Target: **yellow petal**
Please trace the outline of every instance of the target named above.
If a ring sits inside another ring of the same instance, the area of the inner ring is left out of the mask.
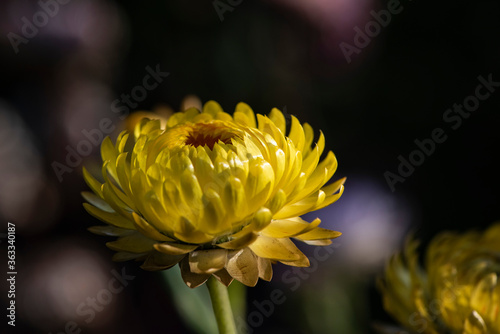
[[[285,238],[280,239],[268,237],[260,235],[249,247],[257,256],[270,259],[288,261],[299,260],[301,252],[297,249],[289,239]],[[288,247],[290,243],[294,246],[292,247]],[[295,248],[295,250],[291,249]]]
[[[111,176],[116,180],[118,180],[118,178],[116,172],[116,161],[119,151],[118,153],[110,138],[106,137],[102,142],[101,147],[101,154],[103,162],[109,162],[107,166],[107,169]]]
[[[270,164],[262,159],[257,159],[250,162],[249,168],[249,172],[245,188],[247,200],[249,201],[248,206],[250,211],[255,211],[266,202],[273,185],[274,179],[274,173]]]
[[[160,203],[162,195],[157,195],[155,192],[151,191],[143,197],[144,202],[148,204],[146,211],[144,213],[144,217],[147,217],[149,224],[162,233],[166,235],[171,236],[174,230],[179,227],[174,223],[179,220],[177,210],[172,209],[167,212],[164,206],[165,201]]]
[[[111,180],[107,174],[107,181],[103,186],[103,187],[107,185],[113,193],[112,196],[118,198],[113,200],[116,204],[125,209],[128,211],[134,211],[135,206],[132,198],[131,197],[131,192],[129,187],[128,192],[129,193],[124,193],[122,189],[115,185],[114,181],[111,181]],[[103,191],[103,196],[107,202],[106,194],[104,194],[104,188]],[[109,196],[111,194],[108,194],[108,198]]]
[[[231,250],[240,249],[246,247],[255,241],[257,237],[257,234],[252,231],[251,229],[247,229],[245,234],[238,235],[234,235],[231,237],[235,238],[231,240],[226,242],[217,244],[218,247],[226,249],[233,249]]]
[[[309,259],[302,253],[299,259],[298,260],[290,261],[279,261],[282,263],[286,265],[298,267],[309,267],[310,265]]]
[[[274,216],[275,219],[284,219],[292,217],[296,217],[317,209],[318,205],[324,202],[325,196],[321,190],[307,198],[295,203],[290,205],[290,204],[286,205],[277,213]]]
[[[277,187],[283,189],[287,194],[287,199],[289,200],[290,195],[293,190],[296,186],[299,181],[298,177],[301,175],[302,157],[300,152],[296,151],[293,145],[287,144],[287,149],[285,152],[286,164],[286,168],[280,181]]]
[[[199,222],[200,229],[201,229],[206,233],[215,235],[219,234],[223,234],[231,230],[231,226],[228,220],[224,217],[225,213],[225,209],[221,199],[218,193],[212,189],[208,189],[203,196],[203,210]]]
[[[329,239],[333,239],[339,237],[343,233],[318,227],[306,233],[295,236],[295,238],[299,239],[300,240],[314,240]]]
[[[270,118],[257,114],[258,124],[258,129],[260,130],[261,134],[264,133],[264,137],[266,138],[265,142],[272,142],[272,144],[281,148],[285,148],[284,147],[288,140],[291,142],[291,140],[285,138],[285,128],[282,132],[277,126]],[[272,138],[272,141],[269,141],[269,136]]]
[[[133,201],[136,205],[139,212],[144,215],[148,212],[147,206],[142,199],[144,198],[148,188],[150,188],[150,186],[145,175],[143,171],[139,169],[134,169],[131,173],[131,178],[130,187],[135,200]]]
[[[156,241],[150,239],[146,237],[139,233],[134,234],[121,237],[116,241],[105,243],[109,248],[116,251],[124,251],[132,253],[143,253],[151,251]]]
[[[124,202],[133,210],[136,211],[136,208],[132,199],[131,201],[132,193],[130,187],[130,179],[131,175],[129,162],[127,160],[128,153],[123,153],[118,156],[116,163],[116,168],[118,180],[121,188],[126,195],[129,200]]]
[[[235,122],[236,120],[236,113],[241,113],[245,115],[247,120],[246,124],[252,128],[256,128],[255,114],[249,105],[245,103],[241,102],[236,105],[235,112]]]
[[[154,112],[146,111],[136,111],[130,115],[126,119],[126,124],[125,128],[130,132],[134,132],[133,131],[136,125],[140,120],[144,118],[148,118],[154,120],[159,120],[161,124],[161,128],[165,128],[167,120],[170,116],[174,114],[173,109],[166,105],[154,108]],[[183,100],[182,105],[185,104]]]
[[[182,244],[173,242],[164,242],[162,243],[158,243],[154,245],[154,248],[158,251],[162,253],[173,255],[179,255],[186,254],[192,251],[193,251],[199,247],[199,245]]]
[[[114,226],[126,229],[134,229],[134,224],[129,220],[123,217],[116,213],[112,213],[104,211],[91,205],[87,203],[83,203],[85,210],[90,214],[96,218],[102,221],[110,224]]]
[[[287,158],[284,151],[280,148],[276,146],[270,146],[269,148],[270,162],[271,163],[274,170],[276,182],[278,185],[281,180],[282,180],[286,167],[286,162]]]
[[[309,260],[295,245],[290,239],[286,238],[282,239],[279,240],[283,240],[283,243],[286,248],[291,252],[297,255],[298,255],[298,259],[297,259],[290,261],[285,261],[281,260],[280,262],[285,264],[287,265],[299,267],[308,267],[310,264]]]
[[[103,193],[103,196],[105,200],[112,208],[115,212],[128,219],[130,220],[134,219],[132,217],[130,208],[122,201],[119,198],[111,188],[110,184],[112,184],[108,182],[103,185],[102,189]]]
[[[181,175],[186,174],[186,176],[190,174],[194,174],[194,167],[192,162],[189,157],[185,152],[190,150],[186,146],[185,149],[176,156],[170,159],[168,166],[170,169],[168,172],[170,176],[176,176],[178,179]],[[185,180],[188,182],[190,180]]]
[[[210,100],[203,105],[203,113],[207,113],[215,117],[219,112],[223,112],[223,110],[219,103],[215,102],[217,101]]]
[[[296,117],[292,115],[291,118],[292,122],[291,123],[291,127],[290,132],[288,136],[293,142],[295,146],[296,150],[303,151],[305,142],[305,135],[302,126]]]
[[[267,236],[277,238],[282,238],[294,236],[301,233],[308,228],[309,224],[300,218],[294,218],[292,219],[274,219],[269,226],[268,226],[261,232]]]
[[[188,243],[199,244],[208,243],[214,238],[200,231],[185,217],[180,217],[178,222],[179,230],[174,233],[174,237],[182,241]]]
[[[256,212],[252,220],[252,226],[253,230],[257,232],[260,231],[270,224],[272,220],[272,212],[267,208],[263,207]]]
[[[249,117],[242,112],[238,111],[234,113],[233,117],[235,122],[242,125],[249,126],[251,123],[251,121]],[[255,123],[255,120],[254,121]]]
[[[298,219],[302,221],[307,223],[307,227],[300,233],[305,233],[312,230],[320,225],[321,221],[319,218],[314,219],[313,221],[308,223],[305,221],[303,221],[300,217],[298,218],[290,218],[293,219]]]
[[[193,123],[203,122],[207,122],[213,120],[215,117],[209,114],[205,113],[199,113],[201,114],[197,114],[192,120]]]
[[[312,174],[308,177],[307,185],[301,192],[302,196],[298,197],[300,198],[306,196],[315,192],[321,188],[333,175],[337,167],[337,161],[335,155],[330,151],[325,159],[319,163],[319,164]]]
[[[273,108],[270,113],[268,117],[285,136],[286,132],[286,122],[285,117],[284,117],[282,112],[276,108]]]
[[[146,172],[146,176],[148,177],[151,184],[157,183],[158,182],[162,182],[164,178],[163,173],[164,175],[164,166],[160,166],[160,164],[158,163],[152,163],[148,168]]]
[[[88,228],[89,231],[95,234],[106,236],[123,236],[132,234],[135,232],[132,230],[119,228],[114,226],[107,225],[105,226],[93,226]]]
[[[323,190],[327,196],[329,196],[335,193],[340,190],[341,186],[345,183],[346,179],[346,177],[345,177],[333,182],[333,183],[323,187],[321,190]]]
[[[175,126],[184,121],[184,113],[180,112],[177,112],[172,115],[167,119],[167,123],[166,125],[167,129]],[[137,138],[137,135],[136,136]]]
[[[197,179],[199,180],[200,185],[204,185],[211,182],[214,172],[214,166],[211,160],[206,151],[202,146],[198,146],[196,152],[196,158],[192,160]]]
[[[496,305],[492,305],[492,293],[497,286],[498,282],[498,278],[496,273],[491,273],[481,278],[472,291],[470,301],[470,305],[472,309],[477,311],[481,314],[486,314],[488,309],[492,308],[494,309]]]
[[[225,112],[221,111],[215,115],[215,119],[223,121],[229,122],[233,121],[233,117],[229,114]]]
[[[180,192],[183,200],[187,205],[191,207],[200,203],[203,195],[203,193],[196,176],[189,171],[186,170],[182,175],[180,181]]]
[[[98,208],[104,211],[112,213],[115,212],[109,205],[108,203],[93,193],[84,191],[85,192],[81,192],[82,197],[88,202]]]
[[[151,136],[151,134],[157,130],[161,130],[161,120],[157,119],[142,119],[139,123],[139,129],[141,134]]]
[[[243,185],[241,181],[235,177],[231,176],[227,180],[223,191],[221,195],[221,199],[226,211],[228,216],[227,219],[230,221],[236,221],[244,217],[241,216],[246,212],[246,199],[245,190]]]
[[[145,220],[134,212],[132,213],[136,229],[146,236],[153,240],[162,241],[172,241],[173,239],[166,236],[162,234],[155,228]]]
[[[339,193],[327,197],[322,201],[323,202],[319,204],[312,210],[318,210],[323,208],[333,203],[339,199],[342,195],[344,190],[344,188],[342,185],[339,190]]]
[[[273,214],[279,211],[285,204],[287,200],[287,196],[285,192],[281,189],[279,189],[276,193],[271,199],[267,205],[269,209]]]
[[[87,184],[95,194],[102,198],[102,194],[101,189],[102,184],[95,179],[87,170],[85,167],[82,168],[83,172],[84,180],[85,180]]]
[[[231,151],[227,153],[227,161],[231,170],[231,176],[235,177],[237,179],[243,184],[247,183],[246,182],[247,177],[248,173],[248,166],[247,159],[241,160],[239,156],[235,153],[235,152]],[[230,178],[232,177],[228,177],[228,181]]]
[[[296,190],[294,190],[293,196],[288,196],[289,200],[292,202],[299,200],[302,198],[307,198],[307,196],[311,196],[319,190],[328,180],[328,170],[325,168],[315,170],[313,174],[308,178],[303,187]]]
[[[117,139],[115,147],[118,152],[119,153],[123,153],[129,137],[129,133],[126,131],[122,131],[119,135]]]
[[[259,158],[263,158],[268,156],[268,153],[266,153],[267,147],[260,140],[256,140],[250,136],[244,136],[243,140],[247,155],[251,155],[254,159]]]
[[[304,123],[303,126],[305,137],[304,151],[306,152],[306,151],[310,150],[312,142],[313,142],[314,138],[314,131],[312,127],[307,123]],[[307,155],[304,155],[304,159],[306,156]]]
[[[472,311],[465,321],[463,334],[488,334],[488,331],[485,323],[481,316],[475,311]]]
[[[314,240],[303,240],[297,239],[309,245],[314,246],[327,246],[332,244],[332,242],[330,239]]]
[[[308,178],[316,168],[318,164],[320,157],[321,154],[318,147],[313,148],[311,151],[306,158],[305,156],[302,166],[302,171]]]

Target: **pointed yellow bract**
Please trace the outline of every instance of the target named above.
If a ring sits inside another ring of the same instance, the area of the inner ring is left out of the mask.
[[[392,257],[386,268],[384,277],[377,282],[383,296],[384,308],[412,333],[438,334],[442,333],[471,334],[500,334],[500,285],[497,278],[500,273],[500,223],[497,223],[483,233],[471,232],[463,234],[443,233],[435,237],[430,244],[427,251],[424,269],[419,264],[417,252],[418,242],[410,238],[406,245],[404,254],[397,254]]]
[[[94,227],[89,230],[94,233],[119,237],[106,245],[117,252],[114,258],[119,261],[134,259],[144,261],[143,268],[147,270],[163,270],[179,263],[184,281],[192,288],[203,284],[212,274],[226,286],[234,279],[253,287],[259,279],[270,280],[272,276],[271,263],[279,261],[287,265],[303,267],[310,265],[307,257],[296,247],[291,238],[313,245],[329,245],[330,239],[338,237],[341,233],[318,227],[319,218],[310,224],[297,216],[321,208],[337,200],[343,192],[344,178],[326,186],[337,168],[335,154],[328,152],[324,161],[319,160],[326,144],[322,133],[317,144],[313,145],[314,132],[308,124],[302,124],[292,115],[288,136],[284,114],[274,108],[268,116],[256,115],[248,105],[239,102],[233,116],[224,112],[218,103],[209,100],[200,111],[194,108],[173,114],[167,120],[134,118],[135,127],[132,134],[125,131],[119,135],[115,144],[107,137],[101,147],[104,184],[100,183],[84,169],[84,177],[93,193],[84,192],[85,208],[91,215],[109,224],[109,227]]]

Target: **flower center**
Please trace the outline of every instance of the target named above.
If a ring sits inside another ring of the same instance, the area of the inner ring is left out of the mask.
[[[177,126],[166,131],[164,135],[164,139],[168,147],[172,148],[187,145],[196,147],[200,146],[204,147],[205,145],[212,150],[215,144],[221,142],[225,144],[231,144],[231,139],[236,138],[243,138],[243,131],[231,124],[223,121],[215,120],[209,122],[187,123]]]
[[[213,146],[220,141],[226,144],[230,144],[232,138],[238,135],[234,130],[228,127],[223,124],[219,124],[214,122],[215,123],[196,123],[194,124],[186,137],[185,142],[186,145],[191,145],[195,147],[202,146],[207,146],[211,149],[213,149]]]

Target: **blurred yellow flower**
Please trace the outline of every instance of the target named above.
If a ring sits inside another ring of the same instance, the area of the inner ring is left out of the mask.
[[[337,160],[331,151],[319,162],[326,142],[322,133],[315,146],[311,146],[315,134],[308,124],[303,125],[292,115],[290,130],[287,137],[284,115],[274,108],[268,116],[257,115],[258,126],[252,108],[239,102],[233,115],[223,112],[219,104],[211,100],[203,106],[202,112],[194,108],[173,114],[162,128],[159,120],[141,119],[136,126],[132,136],[126,131],[122,132],[114,145],[108,136],[101,145],[104,184],[100,183],[84,169],[84,178],[94,193],[84,192],[85,209],[92,215],[110,225],[89,228],[94,233],[118,237],[117,241],[107,243],[108,247],[116,251],[113,260],[120,261],[135,259],[144,261],[142,268],[149,270],[167,269],[179,263],[183,279],[188,286],[197,287],[213,275],[226,286],[234,279],[253,287],[259,279],[270,280],[272,276],[272,263],[278,261],[288,265],[302,267],[309,265],[309,260],[289,238],[296,239],[312,245],[327,245],[342,233],[318,227],[320,219],[309,223],[298,217],[304,213],[322,208],[336,201],[342,195],[344,178],[326,186],[336,170]]]
[[[496,224],[483,233],[471,232],[463,234],[443,233],[435,237],[428,247],[424,269],[419,265],[417,252],[418,242],[411,239],[407,242],[404,255],[398,254],[392,257],[385,271],[385,277],[378,282],[383,296],[384,308],[412,333],[489,334],[500,334],[500,286],[497,282],[500,271],[500,224]]]

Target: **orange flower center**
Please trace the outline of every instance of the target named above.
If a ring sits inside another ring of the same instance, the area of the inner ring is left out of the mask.
[[[196,147],[200,146],[204,147],[205,145],[212,150],[215,144],[221,142],[225,144],[231,144],[231,140],[234,138],[243,138],[243,131],[231,124],[223,121],[215,120],[210,122],[188,123],[182,124],[168,130],[164,134],[164,139],[170,148],[179,147],[186,145],[190,145]]]
[[[195,146],[195,147],[207,145],[210,149],[213,149],[213,146],[220,141],[226,144],[231,144],[231,139],[237,135],[226,127],[219,124],[209,123],[196,123],[189,132],[185,140],[185,144]]]

